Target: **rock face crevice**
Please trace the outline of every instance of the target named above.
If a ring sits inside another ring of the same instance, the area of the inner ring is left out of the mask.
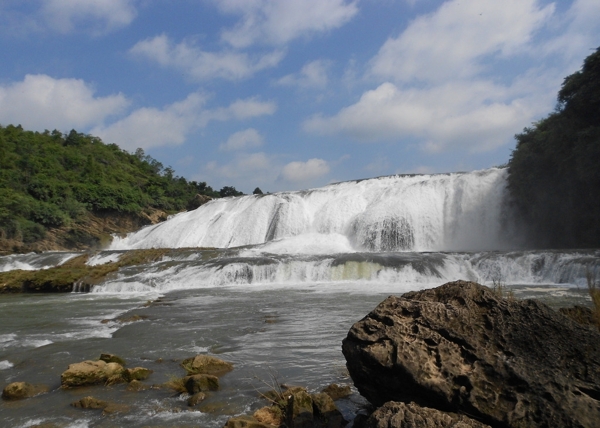
[[[432,289],[407,293],[400,297],[391,296],[351,328],[342,346],[348,369],[359,392],[377,407],[391,401],[410,403],[449,412],[464,413],[494,427],[528,427],[533,426],[600,427],[600,334],[595,329],[577,324],[561,314],[536,301],[503,299],[486,287],[472,282],[457,281]]]

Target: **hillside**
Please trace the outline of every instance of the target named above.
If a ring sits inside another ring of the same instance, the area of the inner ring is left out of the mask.
[[[96,248],[110,241],[110,233],[123,233],[135,230],[144,225],[166,219],[168,214],[195,208],[201,203],[203,198],[196,196],[221,197],[219,193],[203,182],[188,181],[182,177],[175,176],[172,168],[166,167],[139,149],[133,154],[120,149],[117,145],[103,143],[99,138],[71,131],[67,136],[56,130],[41,133],[23,130],[20,126],[0,126],[0,252]],[[226,187],[220,192],[229,195],[237,192],[231,187]]]
[[[558,95],[557,110],[516,136],[517,144],[509,163],[509,186],[515,203],[530,231],[532,240],[539,247],[600,247],[600,48],[585,59],[582,69],[566,78]]]

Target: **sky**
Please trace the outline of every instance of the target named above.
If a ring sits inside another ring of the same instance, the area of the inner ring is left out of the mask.
[[[554,111],[556,95],[565,77],[580,69],[584,59],[600,45],[600,0],[591,0],[221,0],[0,0],[0,125],[21,124],[26,130],[74,130],[96,136],[131,153],[138,148],[189,180],[204,181],[217,190],[228,185],[250,194],[257,186],[264,192],[305,189],[341,181],[396,174],[469,171],[507,164],[515,144],[514,135]]]

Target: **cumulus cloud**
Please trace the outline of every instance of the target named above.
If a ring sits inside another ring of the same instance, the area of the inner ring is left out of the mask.
[[[280,166],[276,156],[266,154],[262,152],[247,154],[238,153],[226,164],[220,164],[214,161],[210,162],[204,166],[198,175],[192,179],[203,181],[209,181],[219,186],[231,185],[234,182],[248,183],[245,191],[249,192],[257,186],[266,188],[271,187],[277,176]]]
[[[242,120],[267,114],[272,114],[275,110],[275,103],[268,102],[264,103],[255,99],[237,100],[228,106],[211,109],[205,108],[207,97],[198,93],[192,93],[186,99],[173,103],[162,108],[146,107],[135,110],[125,117],[107,126],[99,126],[92,129],[92,134],[100,136],[104,141],[117,144],[125,149],[132,150],[139,147],[144,148],[182,144],[190,133],[197,129],[207,126],[210,121]]]
[[[283,45],[296,38],[330,30],[341,27],[355,16],[358,12],[357,1],[335,0],[288,0],[284,1],[270,0],[220,0],[215,2],[222,12],[242,15],[242,20],[233,28],[222,32],[222,39],[235,48],[244,48],[258,42],[276,45]]]
[[[416,144],[426,152],[437,153],[456,148],[472,153],[490,151],[512,142],[514,134],[552,109],[557,89],[564,75],[574,70],[557,67],[556,56],[569,57],[571,47],[578,50],[577,62],[586,54],[585,42],[595,47],[592,35],[600,35],[600,28],[592,17],[600,13],[600,3],[589,0],[576,0],[568,11],[558,17],[553,3],[545,6],[535,0],[509,0],[500,3],[490,0],[452,0],[444,3],[432,13],[416,18],[400,35],[388,39],[370,62],[366,76],[369,81],[377,80],[377,86],[364,92],[358,101],[330,116],[316,115],[303,122],[305,131],[323,134],[336,134],[362,141],[398,141],[404,144]],[[506,68],[507,63],[514,70],[513,75],[496,73],[492,65]],[[540,31],[546,32],[544,42],[537,39]]]
[[[21,124],[27,129],[38,130],[50,129],[69,130],[73,128],[85,128],[102,122],[109,116],[122,113],[130,103],[123,94],[118,94],[101,97],[95,96],[95,90],[90,85],[79,79],[55,79],[49,76],[41,75],[26,75],[23,81],[0,87],[0,122],[6,124],[10,123]]]
[[[76,30],[82,30],[91,31],[97,33],[103,33],[127,26],[135,19],[137,13],[132,0],[46,0],[42,3],[40,14],[42,18],[51,29],[63,33],[67,33]]]
[[[264,139],[257,130],[253,128],[250,128],[243,131],[236,132],[229,137],[226,142],[222,143],[219,147],[221,150],[228,151],[234,151],[247,149],[252,148],[259,147],[264,144]]]
[[[303,183],[310,182],[316,179],[320,178],[329,173],[330,169],[328,162],[322,159],[314,158],[305,162],[297,161],[286,164],[282,169],[280,175],[280,179],[294,183]]]
[[[554,10],[553,4],[540,8],[537,0],[507,0],[500,2],[493,0],[455,0],[443,3],[439,9],[428,15],[422,16],[413,21],[404,32],[397,37],[388,39],[371,62],[370,73],[378,78],[389,79],[399,82],[411,82],[415,81],[436,82],[459,78],[470,78],[482,71],[483,66],[481,61],[491,55],[509,56],[525,49],[535,33],[549,20]]]
[[[311,88],[309,87],[323,88],[327,85],[328,79],[327,72],[331,62],[324,60],[315,60],[303,66],[299,72],[295,74],[290,74],[283,77],[276,82],[281,85],[298,86],[302,88]]]
[[[165,67],[171,67],[182,71],[194,80],[200,81],[215,78],[221,78],[229,80],[238,80],[247,78],[259,71],[276,66],[284,56],[284,52],[279,50],[259,55],[250,55],[246,53],[233,51],[213,52],[204,51],[190,41],[186,41],[176,44],[164,34],[138,42],[130,49],[130,53],[152,60]]]

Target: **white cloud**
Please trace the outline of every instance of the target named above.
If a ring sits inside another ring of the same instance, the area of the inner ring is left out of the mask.
[[[243,131],[236,132],[230,136],[226,142],[222,143],[219,147],[221,150],[228,151],[233,151],[246,149],[251,148],[259,147],[264,144],[264,139],[257,130],[253,128],[250,128]]]
[[[411,82],[415,81],[436,82],[460,78],[469,78],[479,73],[482,69],[482,60],[491,55],[507,56],[525,50],[535,33],[548,22],[554,11],[554,4],[541,8],[536,0],[454,0],[443,3],[434,13],[416,18],[401,35],[388,39],[371,62],[370,74],[379,78],[390,79],[399,82]]]
[[[191,78],[198,81],[216,78],[221,78],[229,80],[238,80],[250,77],[258,71],[276,66],[284,56],[284,51],[274,51],[266,54],[250,56],[246,53],[232,51],[214,52],[203,51],[190,41],[184,41],[175,45],[165,34],[141,41],[132,47],[130,53],[147,58],[163,66],[181,70]]]
[[[197,125],[197,118],[202,112],[202,108],[206,100],[201,94],[192,93],[185,100],[168,105],[162,109],[152,108],[141,108],[134,111],[126,117],[106,127],[97,127],[92,130],[92,134],[97,135],[108,143],[114,143],[127,150],[133,150],[139,147],[147,149],[153,147],[168,145],[178,145],[183,143],[188,135]]]
[[[346,23],[358,13],[357,1],[335,0],[217,0],[216,4],[225,13],[242,14],[242,20],[232,29],[222,32],[222,38],[231,45],[237,48],[247,47],[258,42],[276,45],[283,45],[296,38],[338,28]]]
[[[95,97],[93,88],[80,79],[55,79],[46,75],[26,75],[23,81],[0,87],[0,123],[7,124],[22,124],[25,128],[34,130],[57,129],[65,131],[74,128],[79,130],[102,122],[109,116],[122,113],[130,102],[121,94],[112,95],[104,97]]]
[[[330,167],[328,163],[322,159],[314,158],[304,162],[298,161],[289,163],[282,168],[280,178],[288,182],[299,183],[310,182],[323,176],[329,173]]]
[[[93,32],[97,34],[103,33],[127,26],[133,21],[137,14],[132,0],[45,0],[42,5],[40,13],[42,17],[50,28],[61,33],[67,33],[79,29]]]
[[[132,150],[139,147],[146,148],[170,145],[179,145],[185,142],[186,138],[192,131],[207,126],[210,121],[242,120],[267,114],[272,114],[275,110],[275,104],[268,102],[263,104],[255,99],[237,100],[228,106],[214,109],[208,109],[204,108],[208,98],[198,93],[192,93],[185,100],[173,103],[161,109],[150,107],[140,108],[132,112],[126,117],[108,126],[99,126],[91,130],[92,134],[100,136],[104,141],[117,144],[125,149]]]
[[[385,83],[373,90],[365,92],[358,102],[343,109],[332,117],[315,116],[304,123],[305,130],[323,134],[340,134],[361,141],[398,140],[412,138],[419,140],[423,149],[429,152],[439,152],[453,147],[467,149],[472,152],[492,150],[511,141],[513,135],[531,122],[532,118],[543,113],[553,96],[532,94],[524,91],[525,83],[520,82],[512,87],[503,87],[484,80],[466,82],[453,82],[426,89],[402,89],[391,83]]]
[[[260,152],[251,154],[236,154],[233,160],[225,164],[221,165],[214,161],[205,165],[197,176],[192,179],[214,183],[216,187],[220,187],[234,183],[247,183],[247,188],[242,191],[250,192],[257,186],[265,189],[262,190],[272,189],[273,184],[277,176],[280,166],[275,156]]]
[[[327,85],[328,79],[327,72],[331,62],[324,60],[315,60],[303,66],[300,72],[284,76],[277,81],[278,84],[283,85],[298,86],[302,88],[311,88],[309,87],[323,88]]]

